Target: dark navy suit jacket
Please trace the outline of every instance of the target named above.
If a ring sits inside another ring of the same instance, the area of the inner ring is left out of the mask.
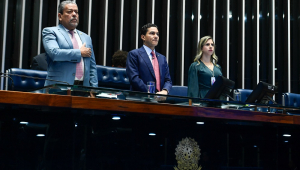
[[[141,48],[133,50],[128,53],[126,65],[126,70],[131,86],[131,90],[136,91],[148,92],[147,91],[147,82],[150,81],[156,81],[155,76],[154,70],[151,62],[143,46]],[[169,72],[169,67],[165,57],[161,54],[156,52],[156,55],[158,60],[160,72],[160,89],[164,89],[168,90],[168,92],[171,90],[172,84],[171,78]]]

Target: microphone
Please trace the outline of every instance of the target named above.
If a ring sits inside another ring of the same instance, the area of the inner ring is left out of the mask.
[[[68,82],[62,81],[51,79],[37,77],[29,76],[22,75],[9,73],[4,73],[0,72],[0,75],[14,76],[28,78],[34,79],[45,80],[52,81],[65,84],[70,85]],[[11,76],[10,78],[12,79]]]
[[[13,79],[9,76],[1,75],[1,74],[0,72],[0,77],[5,77],[10,78],[12,83],[11,86],[12,90],[14,90],[14,83]]]

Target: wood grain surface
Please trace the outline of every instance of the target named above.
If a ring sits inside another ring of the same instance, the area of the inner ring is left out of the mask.
[[[32,105],[55,107],[63,107],[77,109],[93,110],[110,111],[127,112],[131,113],[150,114],[157,114],[168,115],[200,117],[216,119],[225,119],[247,121],[268,122],[275,123],[292,124],[296,124],[300,125],[300,116],[292,115],[287,115],[283,114],[262,112],[227,109],[208,107],[184,106],[161,103],[142,102],[138,101],[118,100],[113,99],[97,98],[82,97],[61,95],[43,94],[37,93],[19,92],[13,91],[0,91],[0,103],[9,104]]]
[[[71,107],[71,101],[72,97],[70,96],[56,95],[48,94],[34,93],[26,92],[8,91],[4,91],[0,90],[0,103],[14,104],[31,105],[47,106],[60,107]]]

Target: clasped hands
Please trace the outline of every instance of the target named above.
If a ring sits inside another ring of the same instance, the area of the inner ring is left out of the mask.
[[[86,45],[86,43],[84,43],[80,48],[82,58],[83,57],[91,57],[92,53],[92,52],[91,48],[87,48]]]

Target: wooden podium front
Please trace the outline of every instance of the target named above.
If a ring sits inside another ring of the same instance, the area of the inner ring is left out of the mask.
[[[0,91],[0,169],[142,169],[171,169],[177,164],[174,153],[179,141],[187,137],[191,137],[199,144],[202,155],[199,163],[202,167],[224,169],[232,167],[240,167],[242,162],[245,168],[259,169],[269,167],[283,169],[291,159],[300,158],[299,135],[299,127],[300,121],[299,116],[274,113],[207,107],[202,107],[137,101],[82,97],[66,95],[44,94],[10,91]],[[112,119],[116,116],[120,119]]]

